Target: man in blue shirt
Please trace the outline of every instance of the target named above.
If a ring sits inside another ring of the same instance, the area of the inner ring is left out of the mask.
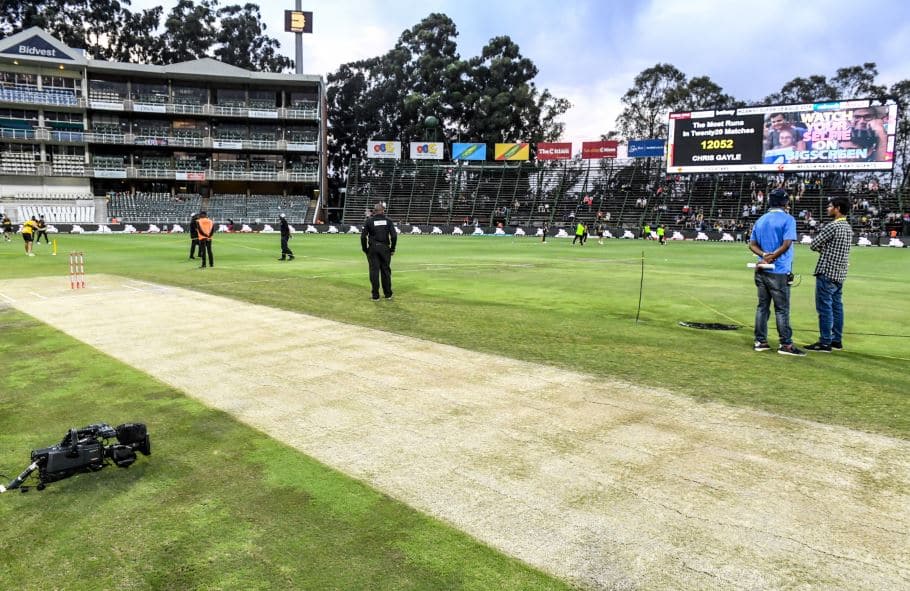
[[[769,195],[769,210],[758,219],[752,231],[749,247],[751,251],[759,257],[754,278],[758,294],[758,303],[756,312],[754,333],[755,337],[754,350],[759,351],[769,350],[767,327],[770,311],[771,301],[774,303],[776,326],[780,341],[779,354],[797,356],[804,356],[805,352],[797,348],[792,342],[792,331],[789,318],[790,290],[788,277],[792,270],[793,254],[793,242],[797,239],[795,219],[788,213],[789,197],[784,189],[775,189]],[[774,268],[761,268],[771,264]]]

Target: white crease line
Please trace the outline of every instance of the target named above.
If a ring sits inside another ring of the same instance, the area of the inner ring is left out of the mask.
[[[1,292],[0,293],[0,298],[2,298],[11,304],[16,302],[16,300],[11,297],[8,296]]]
[[[31,296],[32,295],[33,295],[41,299],[48,299],[48,298],[36,292],[29,292]]]

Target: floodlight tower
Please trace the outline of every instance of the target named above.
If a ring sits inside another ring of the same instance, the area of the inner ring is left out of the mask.
[[[313,12],[302,12],[302,0],[295,0],[295,10],[285,10],[285,31],[295,33],[295,70],[296,74],[303,74],[302,62],[303,58],[303,52],[302,33],[313,33]]]
[[[285,31],[295,33],[295,72],[298,76],[303,74],[303,48],[302,37],[304,33],[313,34],[313,11],[302,12],[302,0],[295,0],[295,10],[285,10]],[[327,162],[324,141],[320,147],[320,169],[319,188],[313,190],[313,194],[316,204],[314,211],[314,223],[317,218],[322,207],[321,197],[326,198],[326,168]],[[321,138],[325,138],[326,128],[326,105],[323,91],[319,98],[321,118],[320,124],[322,128]]]

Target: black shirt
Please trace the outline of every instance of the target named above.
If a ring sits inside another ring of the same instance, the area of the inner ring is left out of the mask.
[[[383,245],[389,248],[391,252],[394,252],[397,244],[397,232],[392,221],[383,214],[376,214],[368,219],[365,223],[361,238],[362,251],[367,252],[370,247],[376,245]]]
[[[280,218],[280,233],[283,238],[290,237],[290,230],[288,222],[285,218]]]

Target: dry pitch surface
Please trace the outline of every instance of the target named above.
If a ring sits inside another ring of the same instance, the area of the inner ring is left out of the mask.
[[[505,552],[581,586],[602,589],[910,589],[910,442],[717,404],[699,404],[683,396],[218,297],[110,276],[89,276],[89,289],[72,291],[60,279],[0,282],[0,306],[5,302],[185,392],[410,505],[442,519]],[[189,326],[205,326],[210,345],[202,348]]]

